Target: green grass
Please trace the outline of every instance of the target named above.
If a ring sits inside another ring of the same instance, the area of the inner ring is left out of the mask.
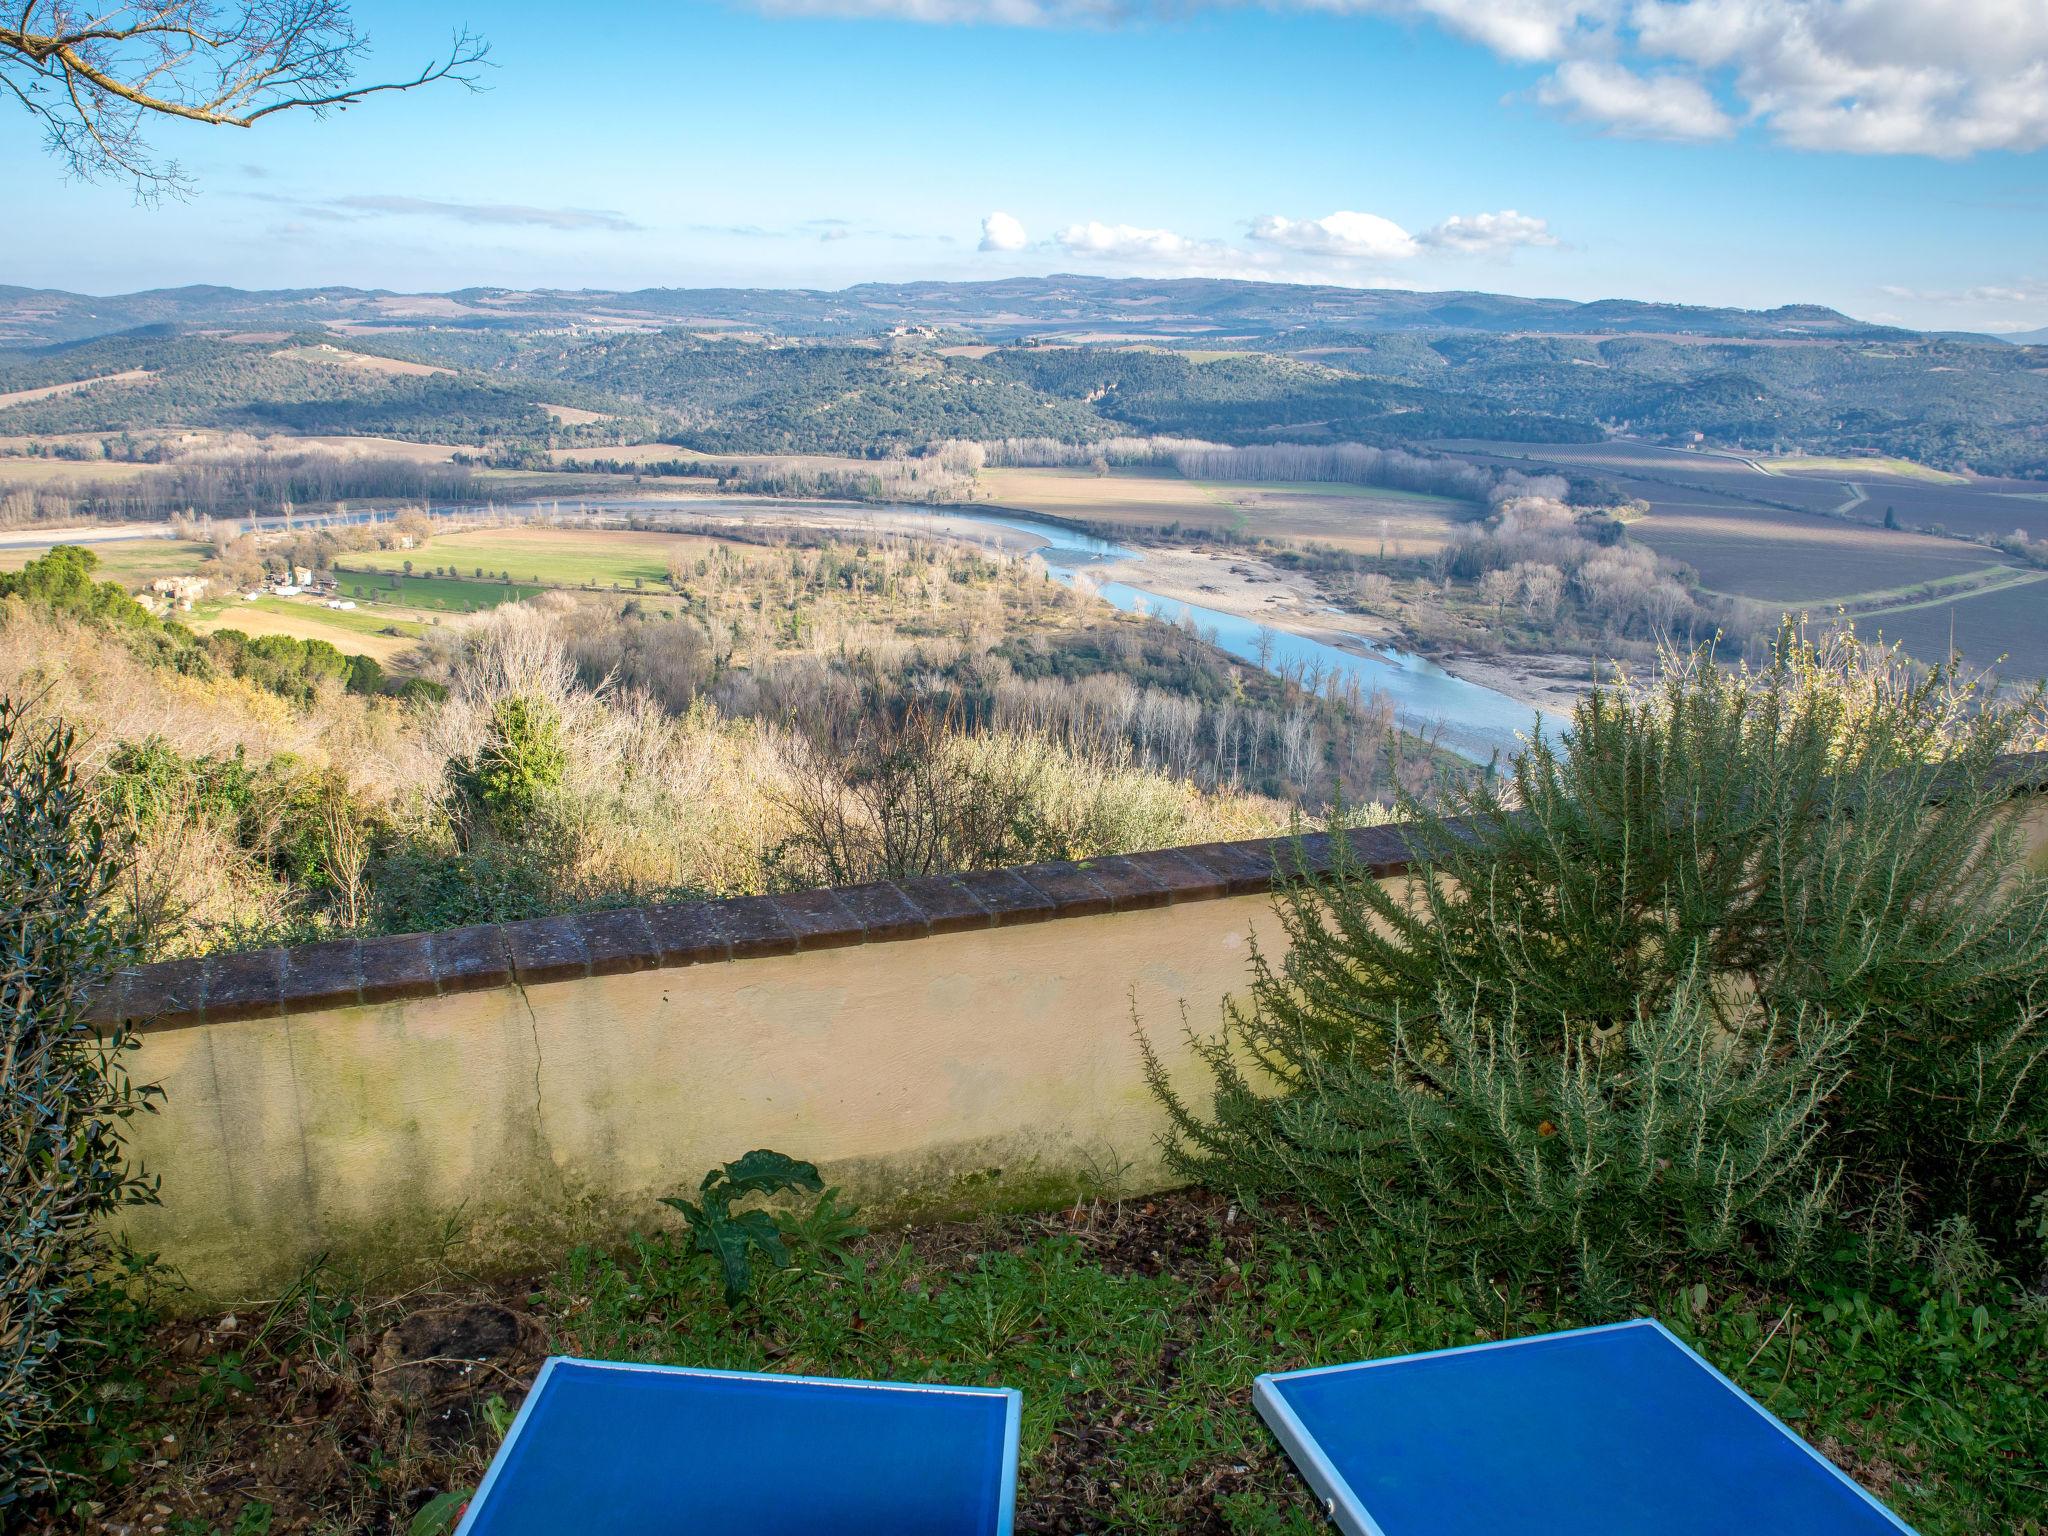
[[[350,610],[329,609],[322,604],[299,602],[265,596],[254,601],[227,605],[231,608],[256,608],[309,619],[320,624],[357,634],[383,634],[391,630],[416,639],[425,633],[426,625],[399,618],[373,607]],[[223,616],[232,621],[232,612]]]
[[[676,535],[620,530],[534,528],[482,530],[434,536],[412,551],[370,551],[348,556],[349,567],[400,571],[408,560],[416,571],[449,565],[466,577],[479,567],[491,575],[509,570],[517,580],[535,579],[550,585],[631,586],[635,579],[666,587],[668,554],[683,547]]]
[[[1404,1353],[1613,1319],[1532,1297],[1417,1288],[1389,1270],[1335,1263],[1302,1247],[1292,1226],[1258,1233],[1217,1200],[1164,1197],[1053,1216],[994,1219],[867,1237],[835,1253],[798,1248],[799,1270],[772,1275],[737,1312],[726,1309],[708,1261],[660,1221],[621,1249],[575,1248],[550,1272],[515,1290],[350,1288],[316,1267],[282,1300],[229,1321],[201,1320],[135,1339],[123,1357],[145,1390],[108,1392],[133,1406],[101,1432],[105,1447],[147,1447],[95,1491],[109,1520],[167,1505],[192,1533],[229,1530],[253,1502],[277,1507],[283,1528],[365,1533],[398,1528],[431,1490],[473,1487],[543,1352],[733,1369],[1017,1387],[1023,1396],[1018,1529],[1025,1531],[1308,1533],[1327,1531],[1310,1496],[1249,1405],[1250,1383],[1259,1372]],[[2048,1516],[2048,1309],[1987,1278],[1963,1295],[1904,1281],[1768,1294],[1709,1278],[1640,1299],[1631,1315],[1655,1314],[1929,1536],[2042,1536]],[[423,1307],[497,1298],[523,1306],[537,1326],[534,1344],[506,1370],[488,1363],[470,1386],[475,1401],[439,1407],[429,1436],[377,1396],[376,1342],[394,1321]],[[301,1445],[278,1447],[276,1425],[310,1426]],[[1622,1420],[1597,1431],[1625,1438]]]
[[[1172,1256],[1156,1274],[1094,1259],[1083,1236],[1052,1236],[936,1265],[908,1243],[863,1256],[824,1278],[810,1278],[734,1327],[700,1266],[667,1240],[648,1241],[622,1261],[589,1251],[573,1255],[546,1292],[578,1351],[663,1362],[1019,1387],[1024,1394],[1022,1499],[1071,1469],[1062,1440],[1091,1425],[1107,1435],[1103,1517],[1111,1529],[1175,1531],[1193,1521],[1192,1493],[1232,1466],[1245,1468],[1223,1511],[1227,1529],[1250,1532],[1323,1530],[1246,1401],[1258,1372],[1457,1345],[1605,1319],[1517,1306],[1479,1315],[1462,1292],[1419,1293],[1392,1274],[1333,1269],[1270,1238],[1231,1254],[1216,1232],[1205,1251]],[[1708,1282],[1647,1306],[1782,1417],[1853,1465],[1928,1536],[2037,1531],[2048,1508],[2048,1315],[2001,1296],[1981,1304],[1919,1293],[1763,1297]]]
[[[406,575],[383,570],[369,571],[355,568],[353,563],[358,557],[351,556],[351,566],[334,570],[339,592],[343,598],[428,610],[474,612],[535,596],[546,589],[545,584]]]

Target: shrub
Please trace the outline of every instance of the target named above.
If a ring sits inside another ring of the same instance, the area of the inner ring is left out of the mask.
[[[560,718],[546,702],[514,694],[500,700],[493,709],[484,742],[472,756],[450,764],[456,790],[492,829],[506,836],[515,836],[536,813],[546,795],[561,786],[568,762]]]
[[[14,700],[0,700],[0,1025],[0,1360],[0,1508],[51,1489],[50,1442],[83,1414],[92,1380],[94,1340],[72,1331],[95,1304],[96,1277],[113,1256],[100,1221],[120,1206],[152,1201],[155,1187],[123,1159],[122,1127],[155,1093],[129,1081],[120,1058],[134,1041],[122,1032],[99,1036],[85,1020],[86,992],[121,958],[118,938],[103,913],[111,866],[102,829],[89,812],[73,766],[70,730],[30,725]]]
[[[1279,1097],[1262,1094],[1221,1039],[1199,1047],[1218,1085],[1216,1125],[1190,1117],[1154,1071],[1184,1133],[1174,1152],[1182,1170],[1250,1196],[1301,1197],[1330,1220],[1335,1238],[1382,1261],[1463,1271],[1477,1283],[1504,1272],[1523,1282],[1572,1283],[1596,1308],[1616,1306],[1635,1283],[1676,1260],[1722,1256],[1758,1273],[1780,1273],[1812,1252],[1836,1177],[1815,1155],[1824,1099],[1839,1086],[1850,1026],[1805,1020],[1736,1045],[1720,1039],[1693,983],[1683,985],[1660,1012],[1647,1013],[1605,1040],[1590,1035],[1553,1050],[1514,1012],[1491,1016],[1446,998],[1424,1032],[1392,1027],[1384,1054],[1295,1049],[1301,1072]]]
[[[1940,672],[1917,680],[1846,640],[1812,646],[1787,631],[1768,666],[1752,674],[1672,659],[1652,692],[1597,691],[1582,703],[1561,746],[1539,737],[1516,761],[1510,782],[1453,790],[1443,811],[1408,805],[1416,864],[1407,881],[1383,887],[1348,865],[1343,839],[1333,880],[1291,884],[1277,902],[1290,949],[1281,962],[1255,951],[1249,998],[1203,1052],[1218,1086],[1211,1115],[1197,1115],[1154,1073],[1178,1126],[1173,1155],[1190,1174],[1250,1191],[1300,1193],[1361,1241],[1384,1231],[1447,1259],[1608,1282],[1683,1252],[1728,1253],[1763,1269],[1802,1249],[1831,1185],[1846,1216],[1903,1210],[1908,1231],[1962,1217],[1999,1243],[2021,1239],[2048,1162],[2048,1036],[2034,990],[2048,974],[2048,882],[2024,869],[2005,751],[2032,738],[2040,700],[1989,705]]]

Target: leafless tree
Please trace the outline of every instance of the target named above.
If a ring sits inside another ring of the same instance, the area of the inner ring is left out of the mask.
[[[466,28],[455,33],[449,51],[407,78],[367,84],[355,76],[368,40],[357,28],[346,0],[181,0],[17,0],[0,15],[0,82],[42,126],[48,148],[80,179],[127,175],[145,197],[180,191],[188,184],[174,161],[158,161],[147,142],[148,125],[165,116],[208,125],[247,128],[280,111],[303,111],[322,116],[374,96],[450,80],[476,89],[489,45]]]

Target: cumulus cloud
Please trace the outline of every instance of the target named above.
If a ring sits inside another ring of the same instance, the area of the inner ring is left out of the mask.
[[[1588,121],[1620,136],[1690,140],[1723,138],[1735,132],[1735,124],[1700,81],[1682,73],[1639,74],[1623,65],[1600,60],[1584,59],[1564,62],[1536,88],[1536,100],[1582,121]]]
[[[1341,210],[1319,219],[1292,219],[1279,215],[1265,215],[1253,221],[1248,234],[1254,240],[1322,256],[1363,260],[1403,260],[1416,254],[1420,248],[1416,238],[1394,221],[1369,213]]]
[[[1538,102],[1619,135],[1714,140],[1754,123],[1789,145],[1818,150],[1959,157],[1993,149],[2024,153],[2048,146],[2048,5],[2040,0],[1267,0],[1275,6],[1428,21],[1518,64],[1549,66],[1534,93]],[[771,12],[1022,26],[1104,25],[1238,0],[754,0]]]
[[[981,237],[978,249],[985,252],[1012,252],[1024,249],[1029,242],[1027,232],[1020,221],[1006,212],[994,211],[985,216],[981,223]]]
[[[1499,212],[1452,216],[1417,238],[1422,245],[1459,254],[1480,255],[1500,255],[1522,247],[1555,247],[1561,242],[1550,232],[1546,220],[1507,209]]]
[[[1397,262],[1434,252],[1456,255],[1503,255],[1521,247],[1559,245],[1546,220],[1512,210],[1453,216],[1417,235],[1392,220],[1367,212],[1339,211],[1318,219],[1293,219],[1280,215],[1265,215],[1253,221],[1248,232],[1253,241],[1340,261]]]
[[[1072,254],[1178,270],[1225,270],[1254,264],[1248,254],[1223,242],[1190,237],[1165,229],[1091,221],[1065,227],[1054,235],[1055,244]]]

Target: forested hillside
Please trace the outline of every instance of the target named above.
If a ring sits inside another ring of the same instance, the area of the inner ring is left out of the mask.
[[[1789,310],[1741,320],[1731,312],[1655,309],[1668,331],[1645,330],[1646,306],[1573,306],[1550,317],[1586,330],[1507,330],[1508,317],[1547,314],[1537,302],[1441,294],[1437,306],[1382,306],[1388,329],[1338,322],[1347,305],[1306,290],[1286,302],[1253,284],[1150,284],[1182,320],[1128,318],[1128,334],[1086,331],[1075,318],[1041,332],[964,317],[1008,285],[911,285],[879,308],[928,318],[891,327],[876,315],[827,341],[798,333],[825,311],[819,295],[785,294],[785,330],[735,334],[722,322],[676,316],[688,294],[666,297],[668,329],[625,328],[617,315],[565,322],[564,295],[492,303],[490,323],[401,323],[367,333],[210,331],[173,324],[0,353],[0,438],[199,429],[386,437],[518,451],[657,442],[708,453],[808,453],[880,458],[940,441],[1028,437],[1078,443],[1129,432],[1242,443],[1294,441],[1399,446],[1453,438],[1573,444],[1616,435],[1761,453],[1880,454],[1992,475],[2048,475],[2048,349],[1857,326],[1827,311]],[[1083,284],[1064,313],[1076,318],[1134,297]],[[1212,334],[1247,305],[1264,318],[1248,331]],[[757,295],[726,304],[756,315],[773,307]],[[977,322],[1008,344],[973,346]]]

